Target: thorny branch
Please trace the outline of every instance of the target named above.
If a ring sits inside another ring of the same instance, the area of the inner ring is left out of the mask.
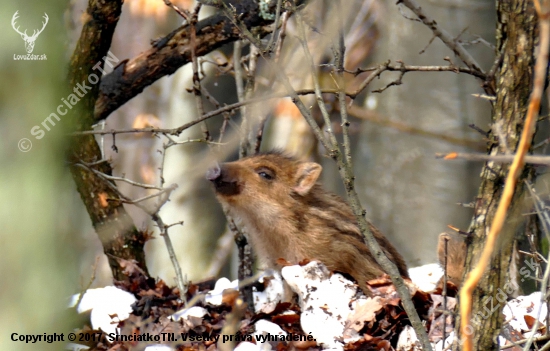
[[[345,161],[351,170],[353,168],[351,154],[351,145],[349,133],[349,128],[350,124],[348,116],[348,112],[346,104],[345,83],[344,74],[345,70],[344,65],[344,60],[346,51],[344,33],[344,27],[342,19],[342,16],[338,16],[338,29],[339,35],[338,35],[336,48],[333,48],[335,59],[337,82],[339,106],[342,123],[343,144],[344,144]],[[342,5],[341,0],[339,5]]]
[[[153,127],[120,129],[102,130],[97,131],[89,130],[71,133],[72,136],[95,135],[123,134],[128,133],[153,133],[166,134],[175,136],[179,136],[183,131],[193,126],[218,115],[238,109],[242,106],[272,99],[287,97],[290,95],[283,93],[278,94],[271,94],[254,98],[241,102],[230,104],[213,111],[206,113],[200,117],[179,127],[173,128],[157,128]],[[315,92],[311,89],[304,90],[296,91],[296,95],[309,95]],[[322,91],[323,93],[332,94],[336,94],[339,92],[334,89],[327,89]]]
[[[163,238],[169,254],[170,259],[174,268],[176,275],[176,281],[180,294],[180,298],[184,303],[187,306],[186,294],[188,290],[188,282],[187,277],[183,275],[180,264],[179,263],[168,232],[169,228],[174,225],[182,225],[183,222],[167,225],[163,221],[159,213],[163,205],[168,201],[170,192],[176,189],[173,186],[168,187],[169,193],[165,199],[161,199],[160,196],[155,210],[147,212],[143,207],[142,209],[151,216],[152,220],[156,223]],[[174,140],[169,136],[165,135],[169,142],[163,144],[163,149],[158,151],[161,153],[161,163],[159,169],[159,185],[161,189],[165,184],[164,173],[165,163],[167,150],[173,146],[185,144],[193,142],[205,142],[210,144],[209,140],[205,139],[201,139],[182,141],[178,142]],[[159,192],[156,196],[161,195]]]

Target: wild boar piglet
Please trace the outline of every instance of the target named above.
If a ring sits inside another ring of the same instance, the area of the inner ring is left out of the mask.
[[[318,181],[323,167],[313,162],[303,162],[279,152],[267,152],[232,162],[220,164],[208,170],[206,177],[214,186],[217,198],[224,208],[248,235],[255,253],[264,267],[280,269],[276,262],[279,258],[295,264],[305,259],[321,261],[331,270],[348,274],[356,280],[362,290],[368,295],[366,281],[379,277],[384,273],[371,254],[363,239],[352,211],[348,204],[336,195],[325,190]],[[369,223],[370,228],[387,256],[395,263],[403,277],[408,277],[407,267],[402,257],[391,244],[373,225]]]

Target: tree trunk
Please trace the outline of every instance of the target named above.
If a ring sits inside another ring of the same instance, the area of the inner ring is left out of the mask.
[[[499,122],[509,150],[515,150],[519,141],[526,114],[533,80],[534,48],[538,37],[536,32],[537,18],[531,0],[519,0],[505,1],[499,0],[497,4],[497,55],[501,55],[501,61],[496,70],[493,85],[496,95],[492,118],[493,125]],[[516,277],[509,275],[512,261],[513,235],[517,226],[521,200],[525,190],[524,179],[533,180],[534,174],[532,167],[527,166],[517,182],[514,197],[500,245],[493,258],[488,269],[473,294],[473,304],[471,325],[473,332],[474,350],[488,350],[496,348],[495,342],[502,324],[502,309],[513,290],[510,282]],[[510,165],[487,162],[483,168],[481,175],[481,183],[475,204],[475,211],[469,230],[471,237],[466,264],[466,271],[471,270],[476,263],[482,251],[497,207],[502,193],[504,181]],[[488,154],[504,153],[504,146],[500,144],[494,126],[489,135]]]
[[[145,235],[136,229],[131,218],[126,211],[120,201],[114,182],[107,181],[91,171],[91,169],[109,175],[113,174],[109,161],[99,162],[102,158],[101,150],[93,135],[75,137],[71,147],[69,157],[71,164],[71,171],[78,190],[90,216],[93,225],[101,241],[109,262],[115,280],[126,280],[127,276],[123,273],[118,259],[135,260],[142,269],[147,272],[143,247],[145,243]],[[122,1],[112,1],[105,4],[95,0],[90,0],[88,6],[86,20],[83,26],[80,39],[71,58],[69,78],[71,89],[79,84],[90,87],[90,91],[81,98],[80,102],[71,111],[67,120],[71,120],[78,131],[91,129],[94,122],[94,108],[99,92],[99,84],[93,84],[92,76],[101,76],[100,72],[103,65],[111,44],[112,36],[121,12]],[[82,162],[88,164],[88,169],[75,165]]]

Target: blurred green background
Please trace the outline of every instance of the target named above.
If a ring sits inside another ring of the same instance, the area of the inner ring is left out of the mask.
[[[10,340],[12,333],[24,334],[65,333],[65,339],[69,331],[67,305],[69,296],[80,289],[76,261],[78,250],[73,241],[84,213],[64,160],[65,136],[68,122],[61,120],[39,140],[29,133],[32,127],[41,123],[55,110],[61,99],[67,69],[68,55],[64,18],[67,2],[55,0],[41,1],[26,1],[4,0],[0,6],[0,36],[3,48],[0,54],[0,188],[0,284],[0,329],[0,350],[58,350],[64,348],[62,343],[27,344]],[[44,12],[49,16],[49,22],[36,40],[33,54],[46,54],[47,61],[26,61],[14,60],[14,55],[26,55],[24,42],[11,26],[12,16],[19,10],[18,25],[30,35],[42,26]],[[30,149],[25,153],[19,148]]]

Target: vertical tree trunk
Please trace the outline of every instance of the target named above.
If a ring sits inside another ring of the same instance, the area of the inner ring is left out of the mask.
[[[492,123],[500,123],[508,147],[512,150],[516,149],[524,123],[533,80],[534,48],[538,37],[536,32],[537,18],[531,0],[516,0],[506,1],[498,0],[497,5],[497,55],[501,55],[501,62],[496,69],[493,87],[496,93],[496,100],[493,107]],[[471,325],[473,334],[475,350],[488,350],[496,348],[495,341],[502,323],[501,313],[507,299],[512,291],[511,282],[515,277],[510,275],[510,266],[512,259],[513,236],[517,223],[520,208],[520,199],[524,192],[524,180],[534,176],[533,168],[527,166],[518,181],[514,197],[500,245],[491,262],[490,266],[474,293]],[[482,181],[476,201],[475,211],[469,230],[471,237],[466,265],[467,272],[476,264],[484,245],[502,192],[504,181],[510,165],[488,162],[484,167],[481,174]],[[504,149],[500,143],[493,127],[489,137],[488,154],[503,153]]]
[[[70,168],[78,190],[90,216],[93,225],[101,241],[109,262],[115,280],[123,280],[127,279],[117,259],[135,260],[142,269],[147,272],[143,247],[145,243],[145,235],[134,226],[132,219],[125,210],[122,203],[116,200],[120,197],[113,189],[116,185],[110,184],[89,170],[73,165],[80,162],[86,162],[95,170],[108,175],[112,174],[111,164],[107,162],[99,162],[102,158],[100,147],[92,135],[77,137],[73,141],[68,158],[72,164]],[[71,59],[69,77],[71,89],[81,83],[90,87],[88,92],[68,115],[78,131],[91,129],[94,122],[93,116],[95,103],[99,92],[99,84],[93,84],[89,77],[93,75],[97,76],[101,71],[96,68],[102,67],[110,47],[113,34],[120,15],[123,1],[112,1],[107,3],[95,0],[89,0],[86,19],[82,29],[81,35]]]

